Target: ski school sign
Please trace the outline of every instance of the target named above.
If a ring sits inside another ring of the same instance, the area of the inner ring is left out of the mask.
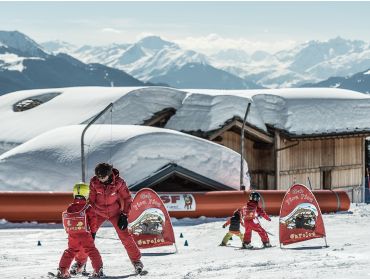
[[[196,202],[194,196],[191,194],[185,194],[174,193],[170,194],[160,194],[159,196],[163,202],[165,206],[168,211],[195,211],[196,209]]]
[[[158,195],[162,201],[167,211],[175,212],[176,211],[196,211],[196,200],[193,194],[187,193],[160,193]],[[136,195],[132,194],[133,197],[136,197]]]
[[[280,210],[279,229],[279,235],[280,243],[284,245],[303,241],[315,238],[322,238],[326,236],[325,229],[320,208],[313,193],[306,186],[298,184],[294,184],[287,192],[283,199]]]
[[[148,248],[171,245],[175,243],[175,239],[172,225],[170,217],[161,199],[156,192],[148,188],[144,188],[137,192],[135,197],[131,205],[131,209],[128,220],[129,224],[129,229],[135,241],[140,248]]]

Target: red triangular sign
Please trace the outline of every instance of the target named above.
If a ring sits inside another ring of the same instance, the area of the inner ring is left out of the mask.
[[[287,191],[283,199],[280,210],[279,229],[279,235],[280,243],[284,245],[303,241],[316,238],[321,238],[326,236],[323,220],[320,208],[314,195],[306,186],[299,184],[295,184]]]
[[[148,248],[171,245],[175,244],[175,238],[170,217],[160,197],[152,189],[144,188],[137,192],[131,206],[130,214],[128,219],[129,225],[129,230],[133,236],[135,241],[140,248]]]

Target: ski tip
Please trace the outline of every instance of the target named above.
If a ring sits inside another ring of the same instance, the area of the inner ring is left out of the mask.
[[[57,278],[55,273],[51,272],[48,272],[47,274],[48,278]]]

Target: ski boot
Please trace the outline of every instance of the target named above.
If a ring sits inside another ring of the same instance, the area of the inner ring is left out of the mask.
[[[242,247],[244,249],[252,249],[253,247],[250,242],[243,242]]]
[[[62,268],[58,268],[57,271],[56,278],[61,279],[66,279],[71,278],[70,273],[69,274],[68,269]]]
[[[91,276],[90,278],[92,278],[96,279],[104,277],[103,268],[102,266],[98,271],[94,271]]]
[[[226,246],[228,245],[222,242],[218,245],[221,246]]]
[[[143,271],[143,267],[144,267],[142,262],[139,260],[135,261],[134,260],[133,264],[136,274],[141,274]]]
[[[84,264],[80,264],[79,262],[75,262],[71,267],[70,272],[70,274],[76,276],[74,275],[82,274],[83,276],[87,276],[88,274],[86,270],[86,263]]]
[[[267,241],[268,242],[263,242],[263,246],[264,248],[268,248],[272,247],[271,243]]]

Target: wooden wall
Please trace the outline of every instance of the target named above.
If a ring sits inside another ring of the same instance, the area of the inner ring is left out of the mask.
[[[301,183],[307,185],[309,176],[311,183],[313,189],[333,189],[347,187],[356,187],[362,184],[364,179],[364,137],[358,137],[339,138],[323,139],[291,141],[282,137],[278,137],[277,148],[281,149],[276,156],[273,145],[259,145],[256,141],[249,138],[245,138],[245,152],[244,156],[248,163],[252,186],[258,189],[287,189],[294,183]],[[222,134],[220,140],[215,142],[230,148],[239,153],[240,153],[240,136],[237,132],[231,131],[227,131]],[[279,176],[277,186],[275,180],[276,177],[275,168],[277,168]],[[288,146],[292,147],[283,149]]]
[[[251,183],[254,188],[263,189],[275,189],[275,179],[274,166],[275,164],[273,154],[273,146],[271,145],[267,147],[256,147],[255,142],[248,138],[245,138],[244,157],[248,164],[249,172],[251,176]],[[216,142],[229,148],[239,153],[240,153],[240,134],[233,131],[225,131],[221,136],[223,140]]]
[[[358,186],[362,184],[364,175],[364,138],[360,137],[354,137],[350,138],[339,138],[311,140],[299,140],[297,145],[280,151],[279,158],[280,180],[279,189],[287,189],[294,182],[308,185],[308,176],[310,179],[313,189],[332,189],[346,187]],[[298,141],[290,141],[281,137],[280,142],[280,149],[293,144]]]

